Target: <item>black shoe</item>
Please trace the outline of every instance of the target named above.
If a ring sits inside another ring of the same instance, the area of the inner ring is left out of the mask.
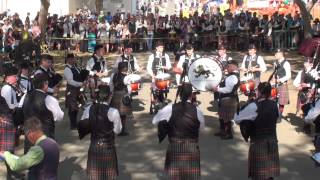
[[[214,136],[223,136],[224,135],[222,131],[221,131],[214,133]]]
[[[119,134],[117,135],[120,136],[128,136],[130,134],[128,132],[124,131],[123,131]]]
[[[233,135],[231,134],[225,134],[221,136],[221,139],[224,140],[228,140],[233,139]]]

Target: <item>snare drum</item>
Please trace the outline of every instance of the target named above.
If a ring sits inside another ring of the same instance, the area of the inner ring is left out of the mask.
[[[101,82],[106,85],[109,85],[111,80],[110,77],[103,77],[105,78],[101,78]]]
[[[160,73],[162,74],[158,74],[155,78],[155,85],[158,90],[165,90],[169,88],[170,82],[170,74],[164,73]]]
[[[254,91],[255,89],[255,81],[253,80],[250,80],[246,81],[242,81],[240,85],[240,90],[243,94],[248,95],[249,95],[249,93]]]
[[[132,92],[138,92],[136,91],[140,90],[141,84],[141,76],[140,76],[136,74],[131,74],[127,75],[124,79],[124,84],[130,85],[131,91]]]

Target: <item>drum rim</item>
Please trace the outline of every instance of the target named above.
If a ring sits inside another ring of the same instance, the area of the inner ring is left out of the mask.
[[[223,66],[221,62],[220,62],[216,56],[211,56],[213,57],[201,57],[197,58],[190,64],[189,69],[187,75],[188,73],[188,78],[189,76],[190,67],[193,65],[191,64],[193,64],[197,61],[201,59],[208,59],[213,61],[217,63],[216,64],[220,67],[221,75],[221,79],[219,81],[220,84],[225,75],[223,72],[224,72],[223,70]],[[189,78],[189,82],[193,87],[194,88],[197,90],[204,92],[210,91],[208,90],[203,90],[199,89],[193,85],[192,81]]]

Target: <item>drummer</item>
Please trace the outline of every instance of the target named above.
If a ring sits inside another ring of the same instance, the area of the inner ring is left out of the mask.
[[[219,94],[219,109],[218,113],[219,115],[220,131],[216,133],[215,132],[215,136],[219,136],[224,140],[231,139],[233,138],[232,129],[232,125],[231,121],[233,118],[239,106],[239,100],[237,91],[240,84],[238,67],[238,63],[234,60],[229,60],[228,63],[227,68],[228,74],[225,78],[219,85],[218,87],[214,87],[212,91],[220,93]]]
[[[224,45],[219,45],[218,50],[218,55],[216,57],[217,60],[221,63],[223,70],[225,73],[226,75],[227,73],[227,66],[229,61],[232,60],[232,57],[228,56],[227,53],[226,49]],[[220,93],[216,92],[214,94],[214,99],[216,102],[219,98],[219,94]]]
[[[177,85],[180,85],[184,82],[189,83],[188,73],[189,67],[193,61],[194,62],[196,59],[200,58],[200,55],[194,53],[194,49],[192,45],[190,44],[186,44],[185,48],[185,52],[186,52],[184,55],[180,56],[179,60],[177,64],[177,69],[178,67],[181,73],[182,74],[176,74]]]
[[[94,98],[96,97],[96,93],[98,90],[99,85],[101,85],[105,84],[105,82],[101,82],[102,78],[108,76],[108,72],[107,65],[106,61],[103,56],[105,52],[104,49],[103,45],[96,45],[94,52],[92,56],[88,61],[86,67],[86,71],[87,69],[90,73],[89,74],[91,78],[90,79],[89,83],[91,91],[91,97]]]
[[[261,73],[265,72],[267,68],[264,60],[262,56],[257,55],[257,49],[255,45],[254,44],[250,44],[249,46],[248,53],[249,54],[244,57],[241,67],[241,69],[244,73],[244,79],[248,80],[249,79],[253,79],[255,80],[255,84],[256,86],[259,84],[260,80]]]
[[[162,41],[158,41],[156,44],[156,52],[150,55],[148,59],[147,70],[148,74],[152,77],[152,83],[153,83],[152,87],[154,88],[154,84],[156,76],[160,74],[170,70],[172,68],[170,60],[169,55],[164,52],[164,45]]]
[[[289,95],[288,86],[287,82],[291,79],[291,68],[290,64],[286,59],[284,50],[280,49],[277,49],[275,56],[277,60],[274,64],[274,66],[277,70],[274,78],[276,79],[277,86],[279,97],[279,102],[278,100],[279,106],[279,110],[282,115],[284,108],[285,105],[289,104]]]
[[[222,66],[224,71],[226,72],[227,64],[228,66],[228,61],[232,60],[232,56],[231,58],[228,54],[227,56],[227,52],[226,49],[224,45],[219,45],[218,50],[218,55],[215,57],[218,59]]]
[[[116,72],[118,69],[118,65],[121,61],[122,62],[126,63],[128,68],[128,72],[129,74],[137,72],[139,72],[141,69],[137,61],[136,57],[133,56],[132,53],[133,50],[131,45],[130,43],[126,43],[124,46],[123,54],[119,57],[113,67],[113,71]]]

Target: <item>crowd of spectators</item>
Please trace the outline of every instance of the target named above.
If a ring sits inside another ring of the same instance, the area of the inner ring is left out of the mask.
[[[193,43],[196,49],[213,49],[223,42],[230,50],[246,50],[248,43],[254,43],[259,47],[263,49],[284,48],[294,48],[303,39],[303,22],[299,13],[285,15],[276,13],[271,16],[266,15],[262,16],[254,12],[242,11],[233,15],[228,9],[223,13],[210,14],[206,13],[200,14],[196,12],[188,17],[181,15],[168,15],[162,16],[157,13],[150,13],[141,10],[141,13],[134,14],[118,12],[114,14],[101,12],[97,14],[85,7],[78,10],[75,14],[71,14],[59,17],[58,14],[48,15],[47,26],[46,32],[42,32],[45,36],[46,42],[50,50],[61,49],[72,49],[83,52],[92,51],[96,43],[104,44],[107,52],[120,51],[123,43],[131,43],[136,51],[141,51],[152,50],[155,40],[163,40],[167,50],[172,51],[186,42]],[[0,15],[0,49],[4,52],[9,53],[21,46],[19,53],[28,56],[38,54],[40,46],[39,39],[41,33],[38,23],[38,14],[33,20],[28,13],[26,20],[22,21],[17,13],[11,16],[4,13]],[[319,19],[315,19],[313,23],[314,34],[318,35],[320,31],[320,26]]]

